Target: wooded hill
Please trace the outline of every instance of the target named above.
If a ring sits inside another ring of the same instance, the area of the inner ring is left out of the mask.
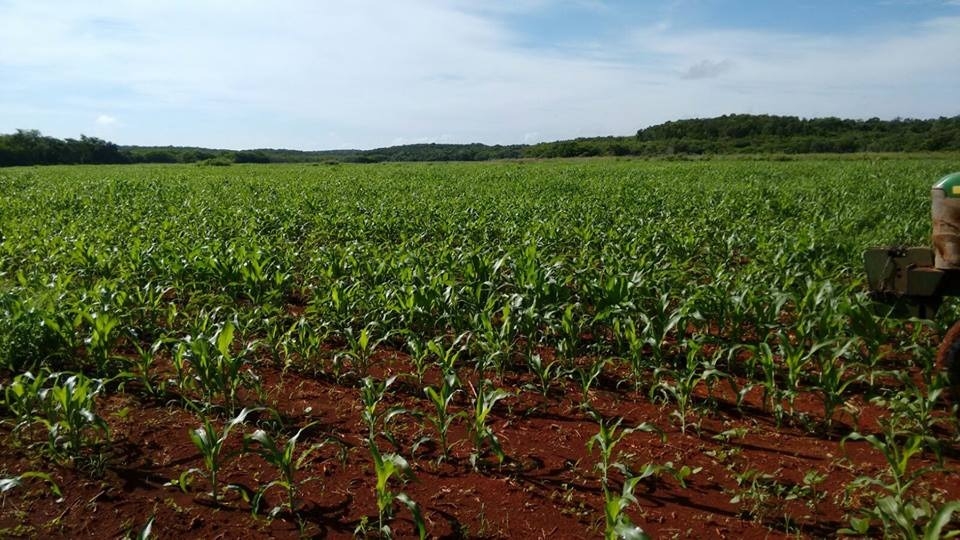
[[[583,138],[530,145],[440,144],[417,144],[367,150],[302,151],[281,149],[233,150],[167,146],[163,147],[121,146],[93,137],[63,140],[46,136],[35,130],[19,130],[14,134],[0,135],[0,166],[46,164],[121,163],[196,163],[227,166],[232,163],[313,162],[456,161],[477,161],[497,159],[601,156],[649,156],[719,154],[773,154],[960,151],[960,116],[932,119],[856,120],[833,118],[802,119],[790,116],[751,115],[726,115],[715,118],[671,121],[639,130],[635,136]]]

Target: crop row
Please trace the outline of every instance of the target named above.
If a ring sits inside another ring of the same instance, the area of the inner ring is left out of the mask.
[[[178,400],[202,415],[204,423],[189,435],[202,454],[214,501],[218,496],[218,453],[231,428],[265,405],[257,365],[307,372],[362,389],[368,448],[377,472],[379,525],[386,528],[394,500],[419,513],[415,501],[390,489],[390,479],[408,469],[399,452],[382,453],[393,414],[377,408],[394,379],[383,367],[392,360],[406,367],[403,376],[423,388],[427,419],[439,443],[439,459],[450,457],[449,427],[463,423],[475,449],[475,466],[491,455],[501,463],[505,455],[486,418],[515,389],[502,387],[512,374],[523,373],[527,390],[548,396],[572,385],[581,391],[581,410],[591,412],[591,391],[605,379],[670,406],[684,434],[716,399],[730,395],[735,408],[758,389],[762,409],[777,421],[826,437],[862,437],[841,420],[857,413],[848,400],[855,395],[870,398],[892,411],[883,432],[866,438],[883,451],[906,436],[906,452],[931,451],[939,457],[954,442],[943,438],[944,428],[955,434],[954,419],[940,407],[945,382],[932,363],[936,337],[958,312],[950,303],[936,321],[894,319],[878,311],[865,294],[859,254],[870,245],[925,243],[929,232],[929,185],[950,166],[949,161],[653,163],[597,162],[466,165],[187,168],[181,167],[98,167],[1,170],[0,187],[0,366],[5,374],[4,414],[27,440],[40,440],[54,460],[84,456],[84,437],[103,442],[111,433],[93,410],[96,396],[107,388]],[[667,472],[682,482],[691,470],[666,465],[625,473],[618,489],[612,484],[613,446],[630,431],[597,414],[601,477],[610,534],[633,530],[624,511],[641,479]],[[903,467],[876,500],[894,496],[899,506],[880,503],[850,521],[855,530],[897,527],[936,526],[935,509],[907,507],[910,471]],[[302,429],[282,443],[264,429],[244,436],[244,442],[281,471],[275,485],[287,489],[287,509],[295,511],[294,451]],[[799,395],[815,396],[823,407],[816,415],[795,406]],[[190,470],[177,481],[186,490]]]

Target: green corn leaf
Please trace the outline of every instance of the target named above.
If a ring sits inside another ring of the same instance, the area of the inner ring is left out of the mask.
[[[423,540],[426,536],[426,531],[425,522],[422,516],[419,505],[403,492],[396,495],[396,499],[406,506],[411,512],[413,516],[414,522],[417,528],[420,540]]]
[[[936,540],[942,538],[948,538],[960,535],[960,531],[950,531],[945,537],[942,533],[945,526],[950,523],[953,515],[957,510],[960,510],[960,501],[955,500],[947,503],[939,509],[927,524],[924,530],[923,540]]]

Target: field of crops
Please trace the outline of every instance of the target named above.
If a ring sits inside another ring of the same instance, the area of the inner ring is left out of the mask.
[[[931,184],[960,166],[960,158],[847,160],[650,162],[608,160],[466,164],[272,166],[95,166],[0,169],[0,537],[397,537],[494,538],[669,537],[890,536],[917,538],[946,532],[960,503],[960,428],[934,360],[938,340],[960,312],[950,301],[933,322],[879,316],[866,296],[860,255],[869,245],[929,243]]]

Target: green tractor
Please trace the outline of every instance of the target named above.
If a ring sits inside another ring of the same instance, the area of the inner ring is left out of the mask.
[[[960,173],[953,173],[942,178],[932,188],[933,247],[896,247],[870,248],[863,254],[869,289],[873,298],[892,307],[895,315],[933,318],[946,296],[960,296]],[[942,340],[937,352],[937,364],[946,370],[951,386],[960,391],[960,321],[953,324]]]

